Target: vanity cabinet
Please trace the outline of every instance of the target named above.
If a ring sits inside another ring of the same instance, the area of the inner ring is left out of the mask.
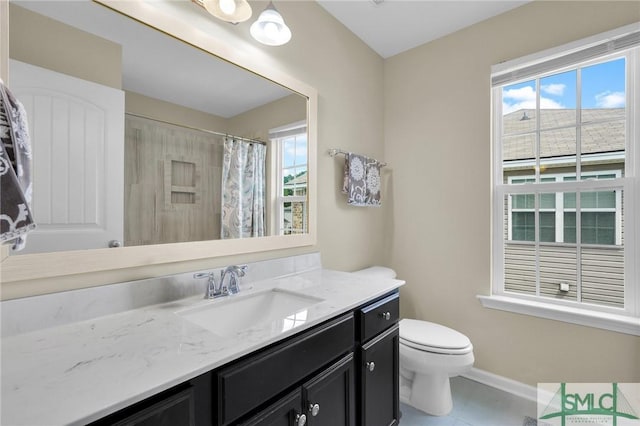
[[[93,426],[114,425],[143,426],[227,426],[231,425],[254,426],[390,426],[398,423],[398,318],[399,312],[398,291],[389,295],[241,358],[217,369],[204,374],[93,423]]]

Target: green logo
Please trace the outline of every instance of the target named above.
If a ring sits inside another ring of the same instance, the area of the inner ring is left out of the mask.
[[[612,383],[610,393],[608,390],[596,392],[593,391],[594,385],[590,389],[588,384],[575,384],[572,392],[567,391],[567,383],[561,383],[558,389],[539,416],[539,420],[559,419],[561,426],[565,426],[568,418],[571,424],[601,424],[606,423],[618,426],[618,419],[639,420],[638,415],[629,400],[621,390],[617,383]]]

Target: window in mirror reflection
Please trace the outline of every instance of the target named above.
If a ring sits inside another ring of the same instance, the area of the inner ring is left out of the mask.
[[[270,139],[277,151],[277,180],[278,184],[276,201],[277,205],[277,226],[279,235],[301,234],[307,232],[307,135],[306,122],[292,124],[270,132]]]

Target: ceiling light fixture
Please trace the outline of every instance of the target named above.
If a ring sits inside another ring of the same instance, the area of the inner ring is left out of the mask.
[[[221,20],[232,23],[237,23],[247,21],[252,15],[252,10],[247,0],[202,0],[202,6],[213,16]]]
[[[254,23],[250,26],[250,32],[253,38],[263,44],[271,46],[279,46],[287,43],[291,38],[291,32],[285,23],[284,20],[280,14],[271,1],[269,4]]]

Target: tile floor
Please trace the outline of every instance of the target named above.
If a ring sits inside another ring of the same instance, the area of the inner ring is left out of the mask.
[[[515,426],[532,425],[531,419],[525,423],[525,416],[536,419],[536,403],[462,377],[453,377],[451,381],[453,400],[453,410],[448,416],[438,417],[428,415],[402,403],[400,407],[402,415],[399,426]]]

